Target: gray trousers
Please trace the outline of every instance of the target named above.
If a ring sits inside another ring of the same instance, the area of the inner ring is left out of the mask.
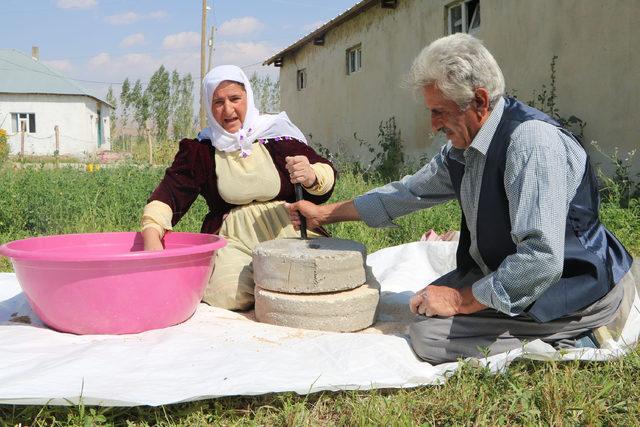
[[[526,343],[539,339],[560,348],[575,347],[576,338],[594,329],[608,324],[614,319],[623,299],[624,291],[623,281],[634,282],[631,272],[606,295],[591,305],[579,311],[549,322],[539,323],[526,315],[512,317],[492,309],[488,309],[469,315],[458,315],[446,318],[417,316],[419,320],[411,325],[409,329],[410,341],[414,351],[422,359],[433,364],[455,361],[460,358],[489,356],[520,348]],[[438,279],[438,284],[455,288],[469,286],[477,280],[479,271],[463,277],[453,272]]]

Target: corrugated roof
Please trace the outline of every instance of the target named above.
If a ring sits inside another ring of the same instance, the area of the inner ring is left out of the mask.
[[[312,41],[317,38],[321,37],[331,29],[341,24],[361,12],[377,4],[382,4],[381,0],[362,0],[341,14],[321,26],[284,49],[263,62],[263,65],[269,65],[288,54],[298,49],[307,43]]]
[[[39,61],[35,60],[30,56],[13,49],[0,49],[0,93],[43,94],[76,95],[88,96],[114,108],[113,106],[101,98],[91,93],[76,83]]]

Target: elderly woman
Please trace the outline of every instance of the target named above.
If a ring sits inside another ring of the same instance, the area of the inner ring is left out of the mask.
[[[143,238],[146,250],[162,250],[162,237],[182,218],[199,194],[203,196],[209,208],[200,232],[222,235],[229,243],[216,253],[215,266],[203,299],[208,304],[232,310],[247,310],[253,305],[253,273],[251,263],[252,249],[260,242],[273,239],[297,237],[284,204],[295,200],[294,184],[302,184],[307,199],[321,204],[329,199],[335,183],[335,171],[330,162],[309,147],[303,134],[289,119],[284,112],[274,115],[261,115],[255,106],[252,89],[246,75],[239,67],[228,65],[214,68],[204,77],[203,86],[209,127],[202,130],[196,139],[183,139],[173,162],[149,199],[142,217]],[[318,236],[313,231],[309,236]]]

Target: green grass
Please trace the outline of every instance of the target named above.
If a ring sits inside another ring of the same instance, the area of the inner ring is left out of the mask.
[[[0,405],[0,419],[8,425],[26,424],[31,426],[48,425],[121,425],[136,426],[159,425],[273,425],[277,426],[318,425],[590,425],[640,425],[640,387],[636,380],[640,371],[640,354],[635,352],[622,359],[604,363],[518,361],[514,363],[503,374],[493,375],[482,369],[464,366],[443,385],[400,390],[383,390],[319,393],[302,397],[288,393],[249,397],[234,397],[158,407],[112,408],[11,406]]]
[[[620,360],[603,363],[516,361],[501,375],[492,375],[481,369],[464,366],[443,385],[401,390],[381,390],[317,394],[302,396],[287,393],[252,397],[231,397],[161,407],[107,408],[0,405],[0,425],[52,426],[59,425],[403,425],[640,425],[640,352],[636,350]],[[72,169],[44,170],[39,168],[20,170],[0,170],[0,243],[24,237],[59,233],[137,230],[140,213],[148,197],[164,171],[158,168],[140,168],[132,166],[101,170],[93,173]],[[441,232],[459,227],[460,211],[454,202],[398,219],[399,228],[371,229],[360,223],[335,224],[329,227],[334,236],[359,240],[372,252],[380,248],[417,240],[429,227]],[[634,199],[629,209],[620,209],[614,201],[602,203],[602,220],[634,254],[640,254],[640,203]],[[345,200],[382,183],[377,181],[366,182],[357,175],[346,173],[342,175],[332,200]],[[207,207],[199,200],[176,229],[197,232]],[[6,259],[0,257],[0,271],[12,271]]]

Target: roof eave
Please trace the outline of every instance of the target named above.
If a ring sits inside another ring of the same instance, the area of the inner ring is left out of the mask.
[[[362,0],[346,11],[326,23],[320,27],[291,45],[264,61],[262,65],[270,65],[279,59],[297,50],[307,43],[314,40],[316,38],[323,35],[331,29],[350,19],[355,15],[373,6],[381,0]]]
[[[95,100],[110,107],[110,108],[115,109],[115,106],[95,96],[87,94],[67,93],[58,93],[36,92],[14,92],[0,91],[0,94],[10,94],[17,95],[23,94],[36,95],[48,95],[71,96],[82,96],[94,99]]]

